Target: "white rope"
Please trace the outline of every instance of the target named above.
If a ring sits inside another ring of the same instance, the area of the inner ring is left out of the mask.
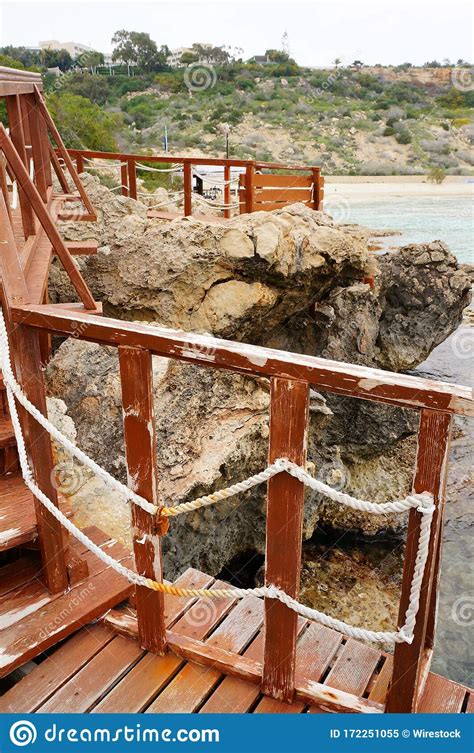
[[[53,438],[65,447],[68,451],[112,488],[121,493],[128,499],[141,507],[148,512],[155,515],[158,508],[134,492],[111,475],[94,461],[56,428],[29,400],[23,392],[14,376],[11,366],[8,338],[3,313],[0,309],[0,344],[1,348],[0,361],[0,367],[3,373],[3,380],[5,385],[18,401]]]
[[[84,160],[89,163],[95,167],[102,167],[112,169],[122,168],[120,167],[125,166],[129,163],[127,162],[118,162],[118,164],[115,164],[116,160],[102,161],[96,158],[91,158],[83,157]],[[110,163],[114,162],[114,164]]]
[[[278,459],[271,466],[251,478],[208,496],[170,509],[176,514],[199,508],[249,489],[279,473],[286,471],[317,491],[321,491],[335,501],[353,508],[377,514],[402,511],[414,507],[422,514],[416,559],[404,625],[397,631],[371,631],[356,627],[301,604],[273,584],[253,589],[194,589],[192,594],[212,597],[221,596],[240,598],[250,594],[278,600],[304,618],[315,621],[357,639],[384,643],[412,642],[418,609],[421,588],[429,547],[432,516],[435,509],[432,495],[427,493],[409,495],[405,500],[376,504],[357,499],[336,490],[310,476],[305,470],[285,459]],[[61,524],[68,531],[105,563],[133,584],[156,590],[170,590],[166,585],[140,575],[121,564],[99,547],[68,519],[36,484],[29,463],[15,399],[54,437],[74,455],[112,486],[119,489],[126,497],[153,514],[157,512],[156,507],[134,493],[112,477],[59,432],[36,408],[24,395],[12,372],[8,338],[3,313],[0,308],[0,361],[14,433],[17,442],[20,465],[25,483],[32,493]]]
[[[208,205],[217,209],[235,208],[240,206],[239,202],[232,203],[226,204],[228,203],[214,202],[208,200],[198,194],[200,200]]]
[[[139,162],[135,162],[137,170],[149,172],[162,173],[183,172],[183,166],[177,164],[170,168],[154,168],[150,166],[144,165]]]
[[[227,180],[218,180],[209,176],[213,174],[211,173],[207,175],[203,175],[193,169],[193,173],[195,177],[197,177],[203,181],[209,182],[216,185],[220,185],[225,186],[230,185],[234,183],[238,183],[240,179],[240,175],[239,177]]]

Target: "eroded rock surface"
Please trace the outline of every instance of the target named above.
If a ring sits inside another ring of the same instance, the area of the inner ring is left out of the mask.
[[[97,256],[78,260],[87,282],[109,315],[211,334],[327,358],[397,370],[413,368],[457,327],[470,295],[469,278],[443,243],[412,245],[385,256],[370,256],[364,236],[336,227],[329,217],[298,204],[276,212],[242,215],[220,226],[189,218],[166,223],[147,219],[145,207],[137,202],[114,196],[91,177],[86,183],[99,215],[98,224],[67,224],[64,229],[67,238],[98,238],[100,246]],[[154,358],[154,392],[161,496],[170,504],[189,500],[245,478],[267,465],[269,390],[266,381]],[[414,459],[417,413],[365,402],[314,393],[312,397],[308,458],[313,472],[359,496],[378,501],[404,496],[410,486]],[[60,346],[47,370],[50,393],[64,400],[76,425],[78,444],[115,475],[125,480],[120,384],[116,351],[71,338]],[[263,551],[264,537],[264,488],[174,520],[165,541],[165,569],[171,578],[189,564],[215,574],[234,557],[246,551]],[[351,512],[310,493],[306,498],[304,536],[309,539],[318,525],[375,534],[382,526],[396,532],[404,524],[400,516],[382,519]],[[106,506],[112,518],[116,497],[88,481],[82,492],[82,503]],[[57,265],[51,275],[52,300],[72,300],[71,290]]]

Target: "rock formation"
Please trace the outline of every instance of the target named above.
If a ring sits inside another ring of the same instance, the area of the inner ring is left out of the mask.
[[[98,238],[100,246],[97,256],[78,260],[89,286],[110,315],[188,330],[209,332],[224,337],[351,362],[398,370],[413,368],[458,326],[470,297],[469,279],[442,242],[408,246],[386,256],[370,256],[365,238],[336,227],[329,217],[298,204],[275,212],[240,216],[223,224],[210,224],[191,218],[166,223],[148,219],[142,204],[112,195],[94,179],[87,178],[87,187],[100,218],[96,224],[64,225],[66,238]],[[161,496],[172,504],[186,501],[249,476],[267,464],[269,387],[267,381],[154,358],[154,392]],[[417,413],[345,398],[313,393],[310,416],[309,460],[313,473],[352,492],[379,501],[404,495],[409,487],[413,466]],[[120,479],[125,479],[120,384],[116,350],[70,339],[59,347],[47,371],[50,393],[64,400],[76,425],[78,444]],[[215,574],[234,557],[247,551],[263,552],[264,532],[264,488],[174,520],[165,541],[165,570],[170,578],[189,564]],[[304,534],[309,539],[318,524],[373,533],[382,525],[397,531],[403,523],[399,516],[381,520],[343,510],[312,492],[306,499]],[[56,301],[74,298],[58,266],[53,266],[51,278],[51,298]],[[96,499],[113,513],[115,497],[95,487]]]

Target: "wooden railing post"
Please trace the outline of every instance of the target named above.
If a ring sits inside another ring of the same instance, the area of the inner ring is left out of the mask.
[[[128,159],[128,174],[129,196],[133,199],[137,200],[137,185],[136,164],[134,159]]]
[[[246,208],[246,212],[249,213],[253,212],[254,208],[255,199],[254,194],[254,186],[255,164],[251,163],[246,165],[246,181],[245,186]]]
[[[266,546],[266,564],[265,581],[267,585],[274,585],[284,590],[292,597],[298,598],[300,580],[304,494],[304,484],[285,472],[272,478],[268,483]],[[306,436],[308,420],[309,388],[308,383],[273,377],[271,385],[269,464],[279,457],[286,457],[303,467],[306,459]],[[291,703],[294,694],[297,624],[297,614],[277,600],[265,599],[265,641],[262,686],[263,693]]]
[[[227,162],[224,167],[224,190],[223,194],[224,198],[224,204],[230,204],[231,200],[231,187],[230,183],[231,175],[231,171],[230,167]],[[223,217],[227,219],[231,217],[231,212],[230,208],[226,208],[223,213]]]
[[[128,161],[121,164],[120,176],[121,174],[121,195],[126,197],[129,196],[128,170]]]
[[[14,95],[6,97],[8,121],[11,139],[24,165],[28,170],[28,162],[26,150],[23,116],[21,106],[21,101],[19,95]],[[17,181],[18,188],[20,208],[22,220],[23,231],[25,239],[29,236],[35,234],[35,225],[33,211],[31,205]]]
[[[40,117],[38,109],[36,105],[36,97],[32,94],[24,95],[27,102],[30,131],[31,139],[32,155],[34,167],[34,182],[43,202],[47,202],[47,189],[48,185],[47,181],[46,160],[49,162],[49,150],[47,156],[43,155],[44,143],[40,121]]]
[[[425,643],[432,598],[438,546],[440,541],[444,502],[447,460],[451,429],[451,416],[445,413],[424,409],[421,412],[418,442],[417,462],[413,488],[416,493],[426,491],[433,494],[436,508],[432,521],[429,551],[423,579],[413,641],[411,644],[399,643],[395,647],[392,679],[387,698],[386,711],[396,713],[411,713],[415,711],[421,688],[420,683],[427,674]],[[400,627],[404,622],[415,565],[422,514],[412,508],[409,518],[403,577],[398,621]]]
[[[313,210],[319,210],[320,208],[321,197],[320,196],[320,167],[312,167],[313,185]]]
[[[140,348],[119,346],[119,357],[122,391],[124,435],[129,485],[135,492],[158,506],[155,429],[152,384],[152,358],[150,352]],[[162,581],[162,554],[159,515],[154,516],[133,503],[132,511],[133,544],[136,570],[140,575]],[[142,647],[155,653],[163,653],[166,643],[163,594],[138,585],[136,591],[136,601],[139,635]]]
[[[77,173],[80,174],[84,172],[84,161],[83,157],[80,153],[76,153],[76,165]]]
[[[184,200],[184,216],[188,216],[192,215],[192,167],[190,161],[185,161],[183,166]]]
[[[41,503],[35,499],[35,507],[39,544],[41,554],[43,575],[46,585],[51,593],[57,593],[65,590],[68,586],[68,579],[65,554],[66,541],[61,525]],[[15,342],[21,374],[21,382],[24,393],[43,415],[47,415],[45,388],[42,369],[40,342],[41,333],[24,326],[15,328]],[[53,503],[58,506],[57,492],[54,482],[54,467],[50,436],[27,412],[22,411],[27,451],[37,484]]]

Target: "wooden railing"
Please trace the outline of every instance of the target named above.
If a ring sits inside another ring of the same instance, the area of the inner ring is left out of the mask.
[[[137,172],[140,168],[140,163],[178,165],[182,167],[184,202],[184,216],[190,216],[193,212],[192,198],[193,192],[193,167],[208,166],[223,168],[222,173],[224,204],[228,206],[222,210],[225,218],[232,216],[230,207],[232,194],[230,183],[233,167],[242,171],[238,189],[239,212],[267,211],[284,206],[294,202],[302,201],[315,210],[321,210],[324,194],[324,180],[318,167],[233,159],[198,157],[185,157],[165,155],[142,155],[69,149],[69,154],[75,161],[78,173],[83,173],[87,166],[93,167],[93,160],[116,162],[120,163],[121,194],[134,199],[138,199],[137,180]]]
[[[418,449],[413,488],[415,492],[431,491],[436,504],[413,644],[397,643],[386,711],[414,711],[429,668],[436,607],[445,481],[452,414],[474,414],[471,389],[332,361],[116,320],[91,316],[79,304],[64,311],[52,306],[23,306],[12,308],[13,323],[30,339],[37,332],[73,337],[118,348],[122,389],[125,447],[129,478],[136,479],[135,490],[152,503],[159,505],[155,453],[151,357],[155,355],[269,379],[271,384],[269,463],[282,455],[303,466],[306,461],[309,388],[420,411]],[[160,652],[167,644],[202,662],[223,667],[229,673],[261,683],[266,694],[289,701],[296,697],[321,701],[321,693],[331,694],[335,710],[358,710],[368,702],[313,683],[305,687],[295,684],[297,615],[281,603],[267,599],[265,606],[265,644],[263,668],[239,656],[208,648],[195,641],[185,641],[165,629],[162,595],[138,589],[137,606],[139,632],[143,647]],[[284,472],[268,481],[266,549],[266,582],[275,584],[297,599],[300,579],[304,484]],[[160,521],[137,508],[133,509],[135,561],[140,573],[162,580]],[[422,513],[412,509],[409,520],[398,626],[403,625],[414,568]]]

